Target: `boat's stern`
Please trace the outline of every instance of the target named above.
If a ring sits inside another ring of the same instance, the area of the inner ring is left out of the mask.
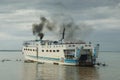
[[[65,49],[64,49],[63,53],[64,51],[64,64],[70,65],[74,65],[87,66],[93,66],[95,64],[96,60],[96,59],[98,56],[99,45],[96,45],[95,48],[92,44],[88,43],[90,44],[71,44],[69,45],[74,45],[74,47],[70,48],[69,47]]]
[[[86,44],[82,46],[78,54],[79,54],[79,65],[84,66],[91,66],[95,65],[96,61],[96,59],[98,56],[99,45],[97,44],[95,47],[91,44]]]

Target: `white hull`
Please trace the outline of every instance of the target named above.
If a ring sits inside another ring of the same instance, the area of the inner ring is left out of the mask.
[[[85,64],[83,63],[93,65],[95,62],[95,60],[97,56],[96,57],[97,53],[96,55],[97,51],[97,49],[96,49],[90,44],[77,44],[79,43],[75,44],[76,43],[72,44],[74,43],[70,44],[71,43],[67,44],[48,44],[48,42],[47,42],[43,45],[42,46],[40,41],[36,42],[33,42],[35,43],[29,42],[32,43],[28,45],[28,44],[23,46],[23,50],[22,51],[24,55],[25,59],[25,60],[36,61],[42,63],[60,64],[61,65],[76,65]]]

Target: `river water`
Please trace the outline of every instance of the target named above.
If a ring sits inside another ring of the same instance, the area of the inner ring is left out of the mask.
[[[0,80],[120,80],[120,52],[100,52],[99,55],[98,61],[102,63],[104,63],[108,66],[101,66],[103,65],[92,67],[88,67],[70,66],[64,66],[60,65],[46,64],[28,63],[24,63],[24,59],[22,53],[20,52],[0,52]]]

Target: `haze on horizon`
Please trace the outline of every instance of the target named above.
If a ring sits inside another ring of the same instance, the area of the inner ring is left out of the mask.
[[[120,36],[119,38],[120,32],[120,15],[119,17],[120,11],[120,0],[33,0],[35,1],[31,0],[0,0],[0,44],[0,49],[21,49],[23,41],[35,39],[35,38],[32,33],[32,24],[35,23],[39,23],[40,21],[40,16],[44,16],[48,18],[49,19],[51,19],[55,17],[57,18],[58,17],[58,22],[59,20],[61,18],[57,16],[63,15],[68,17],[72,17],[75,23],[78,24],[83,24],[88,25],[88,26],[93,28],[92,32],[90,32],[90,34],[83,38],[82,39],[89,42],[90,41],[93,43],[99,43],[101,48],[99,49],[102,51],[120,51]],[[55,38],[52,33],[46,32],[44,40],[45,39],[53,39]]]

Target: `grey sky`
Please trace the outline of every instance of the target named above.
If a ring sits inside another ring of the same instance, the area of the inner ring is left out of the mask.
[[[88,25],[94,29],[90,35],[85,38],[86,41],[92,41],[93,43],[97,43],[97,42],[101,44],[101,50],[113,50],[120,51],[119,49],[120,45],[120,36],[119,38],[120,32],[120,0],[0,0],[0,45],[0,49],[20,49],[24,40],[34,39],[36,37],[32,36],[32,34],[31,25],[34,23],[39,23],[39,18],[40,16],[44,16],[48,18],[56,17],[58,15],[63,15],[72,17],[77,24],[83,23],[87,25]],[[45,38],[51,38],[47,34]]]

